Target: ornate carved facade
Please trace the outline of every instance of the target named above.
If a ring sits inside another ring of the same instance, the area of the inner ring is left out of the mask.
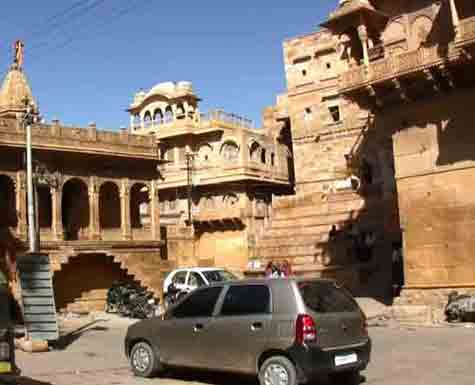
[[[131,114],[131,132],[138,135],[153,135],[157,140],[161,158],[159,190],[162,226],[166,226],[166,234],[169,255],[175,255],[182,265],[214,265],[226,267],[239,272],[246,268],[249,257],[253,256],[255,238],[270,218],[272,195],[291,192],[292,184],[288,174],[293,175],[293,158],[290,141],[283,140],[283,128],[279,124],[258,130],[250,120],[219,110],[213,110],[205,114],[199,111],[199,99],[194,93],[190,82],[160,83],[147,92],[141,91],[136,94],[129,110]]]

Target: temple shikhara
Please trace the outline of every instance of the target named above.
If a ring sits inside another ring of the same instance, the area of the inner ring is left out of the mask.
[[[201,111],[199,95],[190,82],[165,82],[133,94],[129,106],[130,128],[106,132],[92,124],[87,127],[66,127],[57,120],[32,126],[41,250],[52,258],[57,310],[84,311],[104,309],[106,291],[116,279],[136,281],[160,296],[164,274],[177,267],[221,266],[246,276],[261,276],[267,263],[290,261],[294,274],[338,279],[356,295],[376,297],[393,303],[396,317],[430,322],[440,320],[449,291],[475,292],[475,258],[470,251],[475,238],[475,201],[472,187],[475,183],[475,109],[471,108],[475,95],[475,3],[471,0],[350,0],[340,1],[318,30],[282,42],[287,90],[276,98],[276,104],[263,110],[262,125],[224,110]],[[11,287],[15,287],[15,257],[25,252],[27,236],[25,149],[25,128],[21,117],[25,110],[25,98],[36,103],[25,74],[22,42],[16,42],[14,62],[5,76],[0,91],[0,213],[1,268],[10,273]],[[34,113],[40,115],[40,106],[35,105]]]

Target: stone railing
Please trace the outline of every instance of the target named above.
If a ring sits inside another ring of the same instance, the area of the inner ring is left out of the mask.
[[[33,125],[32,130],[33,145],[38,148],[74,149],[74,151],[92,153],[110,153],[125,156],[136,156],[150,158],[157,158],[156,145],[154,138],[146,136],[132,135],[124,131],[117,131],[119,132],[97,130],[95,126],[85,128],[71,127],[67,127],[57,124],[45,125]],[[16,121],[16,129],[11,130],[11,125],[7,124],[4,125],[0,124],[0,143],[24,147],[26,136],[24,127]]]
[[[459,36],[457,40],[457,45],[463,45],[467,43],[467,42],[472,43],[475,41],[475,17],[471,17],[471,18],[461,20],[460,22],[459,31]]]
[[[437,47],[423,48],[406,52],[396,56],[392,56],[371,62],[368,67],[362,66],[349,70],[342,75],[340,82],[340,90],[343,92],[362,87],[370,84],[388,79],[395,78],[413,72],[419,71],[443,61],[444,59],[440,54]]]

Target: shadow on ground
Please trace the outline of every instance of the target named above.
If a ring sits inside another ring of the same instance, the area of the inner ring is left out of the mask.
[[[56,350],[65,350],[83,335],[88,332],[97,331],[106,331],[110,329],[103,326],[97,326],[97,323],[101,322],[100,320],[96,320],[91,322],[65,334],[60,336],[60,338],[55,342],[50,345]]]
[[[214,385],[258,385],[258,381],[256,377],[225,373],[184,370],[168,371],[163,376],[163,378],[187,382]],[[366,383],[366,377],[360,375],[359,381],[355,384],[341,383],[333,381],[327,376],[323,376],[319,379],[311,382],[308,385],[362,385]]]
[[[21,377],[23,376],[17,377],[12,377],[0,376],[0,385],[53,385],[53,384],[45,382],[35,380],[31,378],[27,377]]]

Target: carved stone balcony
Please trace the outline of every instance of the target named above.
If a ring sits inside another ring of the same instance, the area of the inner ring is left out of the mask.
[[[437,46],[429,48],[422,48],[404,53],[396,56],[392,56],[371,62],[368,67],[360,66],[343,73],[340,82],[340,92],[346,93],[375,84],[424,70],[442,63],[449,59],[447,56],[441,56]]]

